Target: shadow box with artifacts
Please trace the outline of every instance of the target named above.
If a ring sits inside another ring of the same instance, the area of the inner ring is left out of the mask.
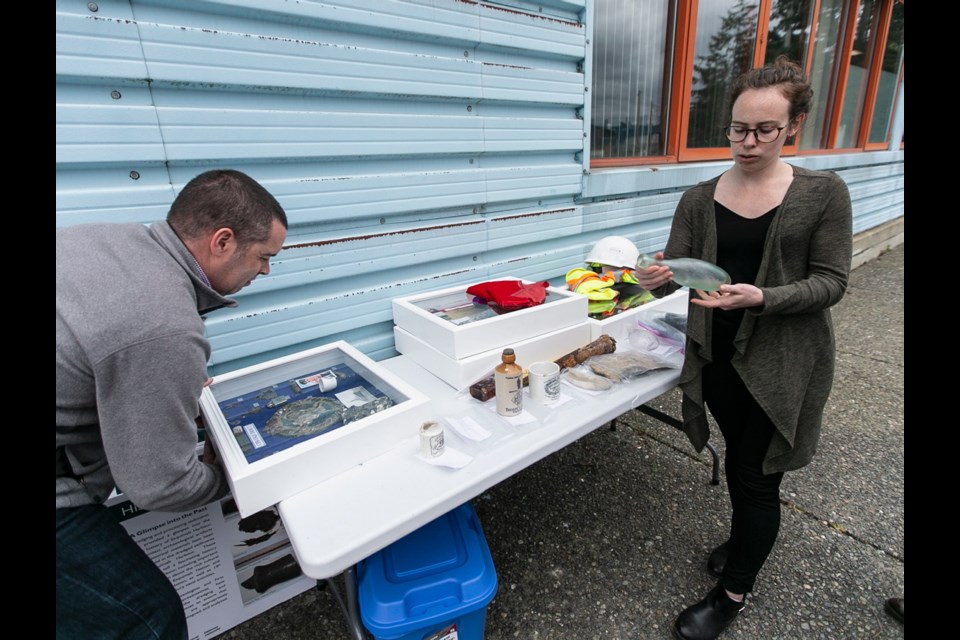
[[[248,516],[387,451],[418,432],[419,426],[430,417],[430,399],[344,341],[340,341],[217,376],[202,392],[200,400],[201,413],[211,434],[241,515]]]
[[[462,359],[495,349],[511,346],[516,342],[583,324],[587,318],[587,301],[585,297],[562,288],[546,287],[544,301],[536,306],[506,311],[466,292],[472,284],[392,299],[394,324],[415,339],[425,342],[442,355],[455,360]],[[534,283],[516,278],[499,278],[498,282],[512,281],[527,284]]]

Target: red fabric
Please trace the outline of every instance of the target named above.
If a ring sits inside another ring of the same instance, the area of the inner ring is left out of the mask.
[[[536,306],[544,302],[546,295],[546,289],[550,284],[546,281],[525,285],[519,280],[506,280],[479,283],[468,288],[467,293],[481,298],[496,305],[509,310]]]

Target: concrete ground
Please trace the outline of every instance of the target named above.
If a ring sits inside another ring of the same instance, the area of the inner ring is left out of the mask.
[[[492,552],[500,589],[486,611],[486,640],[568,640],[667,639],[678,612],[698,600],[716,583],[704,567],[710,550],[725,539],[729,520],[729,502],[724,484],[710,485],[710,453],[695,454],[682,433],[635,410],[618,419],[616,429],[603,427],[500,484],[473,500]],[[827,409],[818,454],[809,466],[786,474],[781,491],[782,521],[779,539],[743,612],[722,637],[734,639],[798,639],[903,638],[903,627],[883,611],[886,598],[904,595],[904,307],[904,248],[901,244],[854,269],[846,297],[834,310],[837,345],[837,375]],[[331,591],[312,589],[219,636],[225,640],[303,639],[344,640],[351,639]],[[673,390],[650,404],[679,417],[679,393]],[[714,427],[712,440],[723,458],[723,441]]]

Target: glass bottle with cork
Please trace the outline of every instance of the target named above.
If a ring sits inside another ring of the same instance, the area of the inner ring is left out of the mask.
[[[496,412],[501,416],[518,416],[522,411],[523,389],[523,368],[516,363],[516,357],[513,348],[507,348],[503,350],[501,358],[502,362],[494,370],[495,384]]]

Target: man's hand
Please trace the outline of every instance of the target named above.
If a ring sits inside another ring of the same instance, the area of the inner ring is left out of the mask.
[[[204,441],[204,447],[202,461],[207,464],[215,465],[219,465],[220,461],[215,447],[209,435],[208,435]]]
[[[202,415],[196,418],[197,429],[205,431],[204,447],[202,461],[207,464],[220,464],[219,457],[210,437],[206,432],[206,426]],[[207,387],[213,382],[213,378],[209,378],[204,382],[203,387]]]

